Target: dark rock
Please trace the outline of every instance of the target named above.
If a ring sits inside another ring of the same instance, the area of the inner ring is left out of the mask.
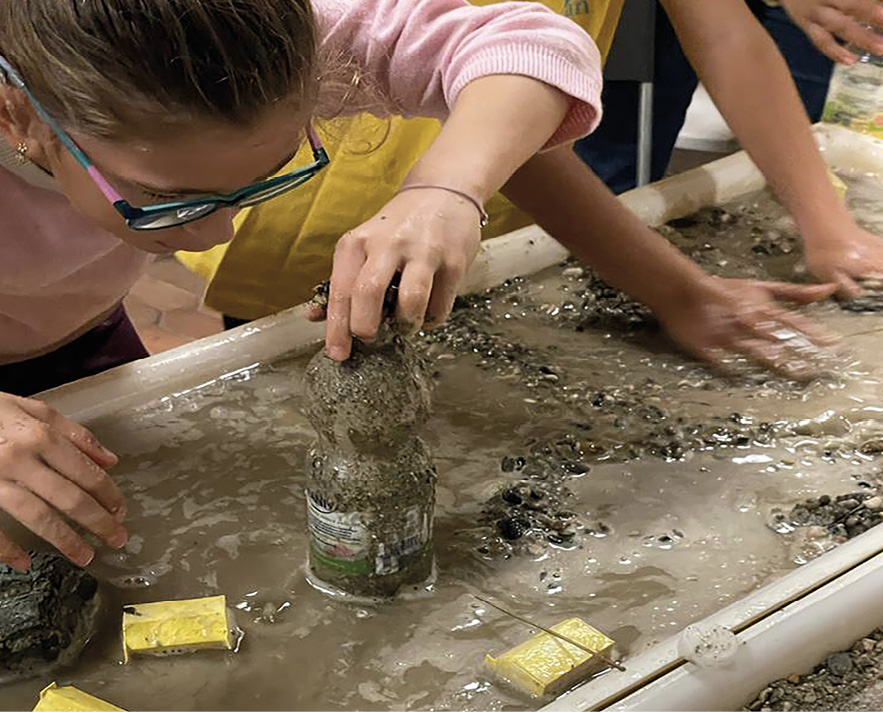
[[[99,607],[98,582],[89,573],[56,554],[40,553],[32,556],[32,565],[27,573],[19,573],[4,565],[0,565],[0,679],[45,675],[57,668],[74,663],[92,635]]]
[[[826,661],[826,665],[830,673],[835,676],[840,677],[845,676],[854,669],[853,661],[848,653],[840,652],[829,655]]]
[[[522,517],[508,517],[501,520],[496,524],[500,533],[505,539],[514,540],[521,538],[530,528],[530,521]]]

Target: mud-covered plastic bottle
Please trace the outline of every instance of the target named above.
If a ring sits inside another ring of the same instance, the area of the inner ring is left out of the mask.
[[[878,138],[883,138],[883,56],[876,55],[849,44],[847,48],[860,58],[857,63],[849,66],[838,64],[833,72],[823,112],[822,120],[829,123],[840,124],[859,132],[868,134]],[[874,28],[879,34],[883,34],[883,29]]]
[[[384,325],[377,340],[369,344],[355,340],[351,359],[340,364],[319,353],[311,360],[306,373],[307,415],[317,432],[318,440],[309,455],[309,478],[307,492],[310,579],[319,588],[360,597],[391,597],[403,587],[422,584],[432,577],[434,556],[432,536],[436,475],[431,457],[418,432],[429,416],[430,385],[416,355],[406,341]]]

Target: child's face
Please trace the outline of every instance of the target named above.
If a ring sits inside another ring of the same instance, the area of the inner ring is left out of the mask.
[[[300,144],[306,122],[290,105],[280,105],[270,110],[260,121],[247,128],[209,122],[195,122],[171,131],[160,139],[108,141],[71,133],[73,138],[92,160],[100,171],[130,204],[137,206],[230,192],[277,172],[290,161]],[[200,220],[174,228],[152,231],[132,231],[81,167],[59,142],[51,140],[41,144],[49,167],[73,206],[80,212],[127,243],[145,251],[159,253],[177,250],[202,251],[232,239],[234,209],[220,210]]]

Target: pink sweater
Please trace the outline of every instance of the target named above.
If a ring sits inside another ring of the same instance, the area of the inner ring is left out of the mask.
[[[534,77],[556,87],[572,97],[570,112],[548,145],[575,139],[593,130],[600,118],[601,60],[593,42],[577,25],[534,3],[502,3],[479,9],[462,0],[313,0],[323,41],[332,54],[345,54],[358,62],[379,88],[382,113],[445,118],[462,88],[477,78],[494,74],[518,74]],[[29,167],[16,166],[11,149],[0,140],[0,237],[3,247],[0,260],[0,364],[25,360],[59,347],[87,330],[123,299],[150,257],[94,226],[76,212],[54,186]]]

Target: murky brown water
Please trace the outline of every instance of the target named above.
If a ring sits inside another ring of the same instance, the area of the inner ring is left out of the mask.
[[[128,709],[524,709],[537,705],[491,683],[481,667],[485,652],[498,653],[526,636],[525,627],[477,604],[469,592],[486,593],[546,625],[576,614],[611,634],[624,652],[636,652],[794,567],[805,552],[766,526],[770,510],[821,492],[838,493],[877,476],[874,458],[856,453],[857,444],[883,432],[879,356],[882,333],[847,338],[853,358],[837,376],[799,387],[769,377],[728,382],[675,354],[651,331],[576,330],[550,316],[549,304],[566,312],[579,282],[554,269],[527,284],[501,293],[490,305],[494,333],[544,360],[551,373],[495,368],[493,354],[463,355],[442,343],[432,346],[439,375],[428,439],[434,447],[440,476],[436,531],[438,579],[431,591],[416,591],[409,599],[372,607],[331,600],[305,583],[305,454],[312,437],[300,400],[303,360],[273,364],[90,425],[111,448],[126,455],[116,474],[129,498],[131,542],[122,553],[103,552],[93,567],[109,595],[105,629],[65,680]],[[530,443],[554,443],[567,436],[577,441],[591,470],[555,476],[570,489],[577,536],[566,545],[551,546],[541,537],[506,544],[480,519],[484,501],[522,473],[501,471],[502,457],[529,456]],[[238,653],[207,651],[181,658],[143,659],[121,666],[119,604],[225,593],[246,636]],[[728,273],[792,278],[796,255],[752,253],[757,222],[790,231],[779,210],[763,197],[754,217],[707,237],[704,262]],[[852,314],[827,304],[808,310],[835,331],[846,335],[883,327],[881,316]],[[690,425],[707,425],[702,446],[688,445],[675,458],[646,453],[647,440]],[[883,236],[880,184],[864,178],[853,183],[852,203],[866,223]],[[0,689],[0,710],[31,708],[45,680],[31,680]]]

